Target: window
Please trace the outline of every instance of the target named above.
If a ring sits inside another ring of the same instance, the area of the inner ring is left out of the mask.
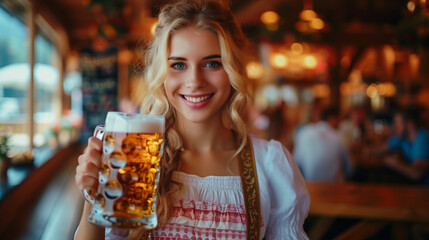
[[[34,74],[35,78],[34,103],[34,112],[35,110],[34,119],[35,123],[34,142],[35,147],[39,147],[44,145],[49,137],[49,135],[59,122],[58,116],[60,115],[57,109],[61,109],[59,98],[60,91],[59,90],[59,58],[57,50],[49,39],[40,34],[37,34],[35,40],[35,61]]]
[[[11,127],[13,133],[11,139],[11,154],[19,153],[31,149],[30,143],[29,128],[30,124],[28,115],[30,106],[28,99],[28,95],[31,69],[29,62],[30,39],[29,34],[29,30],[25,23],[21,21],[19,17],[6,9],[0,6],[0,48],[0,124],[7,125]],[[58,51],[48,35],[43,32],[39,28],[35,37],[34,47],[35,51],[34,80],[34,98],[31,104],[34,106],[34,132],[33,141],[34,147],[40,147],[46,144],[50,133],[54,133],[55,126],[59,123],[61,109],[59,72],[60,64]]]
[[[28,129],[27,128],[28,124],[26,115],[27,103],[26,99],[28,88],[29,69],[28,66],[28,54],[29,50],[28,41],[28,29],[24,23],[3,8],[0,8],[0,29],[3,29],[0,33],[0,124],[10,125],[13,133],[11,140],[12,149],[19,148],[25,148],[29,143]]]

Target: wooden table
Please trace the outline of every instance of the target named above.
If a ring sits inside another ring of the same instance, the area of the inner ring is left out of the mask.
[[[311,198],[310,215],[316,215],[328,217],[338,217],[379,220],[417,222],[429,222],[429,187],[409,186],[397,186],[368,184],[338,183],[324,183],[308,182],[307,185]]]

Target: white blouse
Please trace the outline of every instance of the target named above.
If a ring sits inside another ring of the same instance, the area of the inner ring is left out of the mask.
[[[182,189],[176,193],[173,209],[173,216],[167,224],[154,230],[151,234],[151,239],[163,240],[174,239],[246,239],[246,214],[240,176],[215,176],[201,177],[180,172],[174,172],[172,178],[176,181],[183,184]],[[261,239],[308,239],[303,229],[303,224],[308,212],[310,200],[303,178],[289,151],[278,142],[273,140],[269,141],[252,138],[259,185],[261,212]],[[124,239],[136,235],[123,230],[106,228],[106,239]]]

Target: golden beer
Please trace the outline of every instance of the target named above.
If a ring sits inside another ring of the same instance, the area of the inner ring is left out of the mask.
[[[161,127],[154,127],[153,122],[143,127],[134,122],[130,125],[133,127],[117,127],[118,121],[112,121],[115,123],[114,127],[108,126],[109,122],[109,115],[106,123],[106,127],[104,127],[102,165],[99,175],[99,185],[97,193],[94,200],[94,204],[89,217],[89,221],[99,225],[121,227],[125,228],[142,227],[149,229],[153,228],[157,225],[156,212],[156,189],[158,181],[159,164],[162,156],[163,148],[163,127],[164,121],[161,121]],[[148,131],[152,129],[158,132]],[[130,114],[125,116],[129,118]]]

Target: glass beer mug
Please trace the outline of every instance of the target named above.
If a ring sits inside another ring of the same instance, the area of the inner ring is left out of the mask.
[[[99,174],[98,190],[93,198],[84,189],[84,196],[93,205],[87,219],[92,223],[108,227],[132,228],[139,227],[146,229],[153,229],[157,226],[156,205],[156,191],[159,175],[159,164],[163,154],[165,120],[163,116],[124,113],[118,112],[108,112],[104,126],[97,126],[93,135],[103,141],[102,165]]]

